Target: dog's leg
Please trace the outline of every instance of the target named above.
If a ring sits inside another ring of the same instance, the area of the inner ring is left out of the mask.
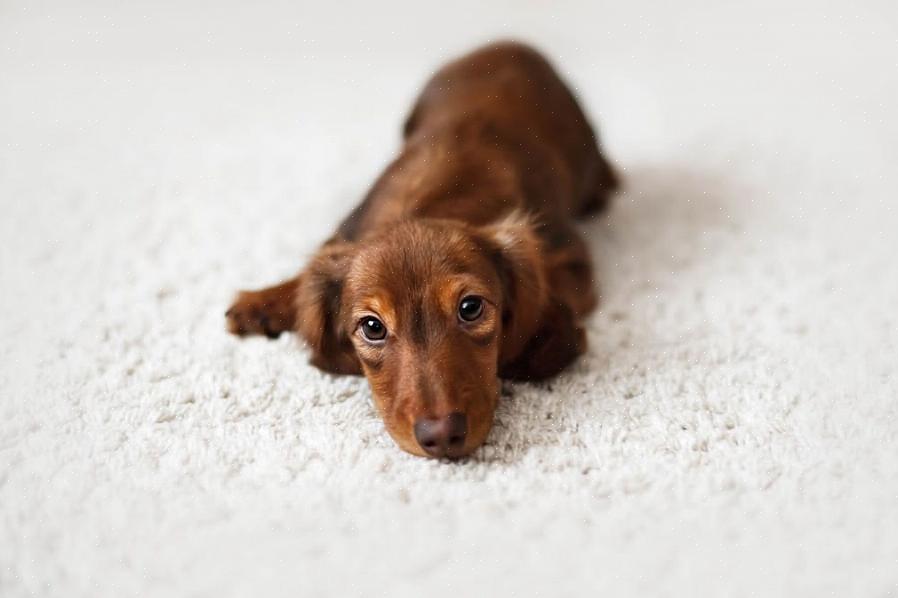
[[[595,283],[592,278],[592,266],[587,262],[571,261],[557,267],[549,274],[549,282],[559,300],[569,306],[575,317],[579,320],[593,311],[597,304],[597,295],[594,287]]]
[[[256,291],[241,291],[225,314],[228,331],[239,336],[256,335],[264,335],[271,339],[276,338],[284,331],[293,331],[296,319],[296,298],[299,282],[299,276],[275,286]]]
[[[556,222],[546,225],[540,232],[545,240],[546,260],[546,269],[549,286],[556,297],[570,308],[577,320],[585,316],[595,308],[597,301],[593,268],[587,245],[575,229],[565,223]]]
[[[582,219],[603,212],[607,207],[611,196],[620,186],[620,181],[614,169],[604,158],[601,153],[597,153],[594,168],[588,189],[577,211],[576,217]]]

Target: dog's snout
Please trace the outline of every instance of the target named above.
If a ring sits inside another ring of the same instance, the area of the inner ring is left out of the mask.
[[[446,416],[437,418],[421,418],[416,421],[414,427],[415,438],[423,450],[432,457],[445,457],[453,458],[461,456],[464,448],[467,431],[466,415],[459,413],[453,413]]]

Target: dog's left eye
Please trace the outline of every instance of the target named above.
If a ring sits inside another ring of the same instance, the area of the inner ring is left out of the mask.
[[[480,297],[472,296],[468,296],[463,298],[459,305],[458,312],[461,319],[468,322],[474,321],[480,317],[483,311],[483,301]]]

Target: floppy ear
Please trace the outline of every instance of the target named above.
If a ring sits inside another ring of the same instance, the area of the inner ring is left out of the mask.
[[[355,249],[350,243],[334,242],[324,246],[308,265],[301,275],[296,301],[297,311],[296,330],[306,341],[312,352],[310,362],[321,370],[337,374],[354,374],[359,376],[362,372],[354,348],[344,327],[341,312],[343,284]]]
[[[586,338],[583,329],[578,327],[573,312],[569,306],[562,302],[556,300],[550,294],[550,299],[541,312],[539,326],[516,357],[505,362],[500,359],[499,376],[506,379],[535,381],[545,379],[556,375],[569,365],[586,350]]]
[[[526,380],[537,380],[556,375],[585,350],[585,335],[577,326],[573,311],[562,301],[558,299],[549,287],[546,276],[546,257],[533,219],[515,211],[499,223],[480,229],[486,238],[488,250],[503,286],[502,315],[502,335],[499,359],[499,377]]]

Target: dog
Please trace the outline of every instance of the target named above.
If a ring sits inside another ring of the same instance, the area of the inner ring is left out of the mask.
[[[283,332],[296,332],[308,343],[312,365],[333,374],[365,375],[387,431],[402,450],[420,456],[455,459],[470,454],[487,439],[500,395],[500,379],[541,380],[557,374],[586,350],[586,338],[577,322],[593,310],[597,301],[590,254],[572,222],[604,209],[619,182],[614,169],[601,154],[597,137],[575,98],[547,60],[535,50],[518,42],[502,42],[480,48],[442,67],[424,87],[404,125],[402,149],[356,207],[296,277],[264,290],[240,292],[225,315],[231,334],[277,337]]]

